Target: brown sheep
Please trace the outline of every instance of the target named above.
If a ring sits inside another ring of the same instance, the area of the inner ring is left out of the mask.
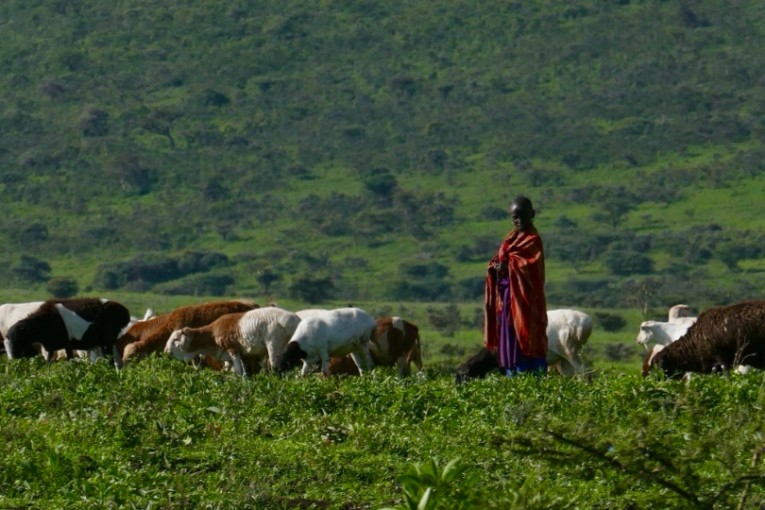
[[[757,368],[765,368],[765,301],[750,301],[722,307],[712,308],[700,314],[697,320],[681,338],[667,346],[653,357],[650,363],[650,367],[659,367],[668,377],[680,377],[687,372],[710,373],[717,370],[727,371],[738,365],[744,364]]]
[[[152,353],[161,353],[164,349],[168,339],[173,331],[185,327],[200,327],[209,324],[221,316],[230,313],[244,312],[260,307],[256,304],[248,301],[218,301],[189,306],[180,307],[169,313],[160,315],[145,321],[139,321],[130,326],[119,338],[116,345],[125,360],[132,359],[139,359]]]

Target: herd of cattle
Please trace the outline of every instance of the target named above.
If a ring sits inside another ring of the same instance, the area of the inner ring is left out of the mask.
[[[0,333],[3,339],[3,347],[9,358],[44,356],[50,361],[62,357],[110,355],[119,368],[127,361],[137,361],[151,354],[165,353],[175,358],[219,369],[228,369],[242,375],[254,375],[266,366],[278,373],[283,373],[301,364],[303,376],[319,368],[326,375],[359,375],[377,366],[396,366],[401,376],[408,376],[412,362],[422,371],[421,345],[418,326],[400,317],[374,317],[360,308],[309,309],[293,312],[274,306],[261,307],[252,301],[219,301],[181,307],[163,315],[154,315],[150,309],[142,319],[132,317],[125,306],[113,300],[93,298],[77,298],[0,305]],[[686,305],[671,307],[667,322],[645,321],[641,325],[637,340],[647,351],[643,367],[644,376],[656,366],[669,376],[746,367],[765,368],[765,301],[752,301],[708,310],[695,317]],[[593,321],[586,313],[570,309],[548,310],[548,366],[568,377],[585,370],[580,353],[592,333]],[[495,352],[483,349],[456,368],[456,381],[460,383],[472,378],[482,377],[499,368]]]
[[[311,309],[295,313],[275,306],[262,307],[251,301],[220,301],[182,307],[156,317],[149,309],[142,319],[131,317],[126,307],[116,301],[93,298],[81,298],[28,303],[12,303],[0,305],[0,332],[3,338],[3,346],[9,358],[44,356],[50,361],[58,357],[91,356],[95,353],[109,353],[120,368],[124,361],[137,361],[151,354],[165,352],[179,359],[197,361],[216,368],[228,367],[241,375],[256,374],[265,359],[274,371],[284,372],[303,361],[303,375],[319,366],[326,375],[351,370],[343,358],[348,356],[359,374],[377,365],[397,365],[401,375],[408,375],[411,362],[422,369],[419,333],[416,326],[398,317],[374,318],[362,309],[352,307],[329,310]]]

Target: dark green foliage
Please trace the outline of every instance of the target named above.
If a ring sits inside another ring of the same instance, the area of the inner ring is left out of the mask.
[[[152,8],[97,0],[90,2],[2,2],[0,19],[7,20],[0,48],[2,106],[0,110],[0,200],[5,219],[0,234],[10,261],[25,253],[48,260],[55,267],[73,253],[93,262],[73,276],[103,288],[146,287],[185,276],[167,273],[127,278],[125,269],[112,263],[159,251],[174,259],[185,249],[221,251],[231,258],[241,250],[283,248],[288,252],[320,244],[337,265],[349,255],[367,258],[370,266],[354,275],[359,286],[380,297],[470,295],[446,280],[393,284],[383,277],[422,250],[421,243],[436,243],[455,281],[477,275],[471,263],[490,258],[504,232],[508,197],[522,190],[534,198],[551,262],[549,280],[562,300],[580,300],[565,282],[608,272],[614,280],[592,302],[619,301],[620,281],[647,272],[705,274],[689,292],[700,296],[707,279],[720,280],[719,263],[736,279],[709,300],[745,298],[762,286],[761,242],[693,230],[711,223],[740,232],[761,230],[762,202],[746,194],[759,189],[765,166],[762,55],[764,15],[757,2],[653,2],[621,0],[599,4],[586,0],[565,3],[395,2],[389,5],[317,5],[313,2],[270,3],[254,8],[245,2],[156,3]],[[652,237],[648,249],[616,245],[627,231]],[[255,289],[257,272],[233,262],[238,284]],[[398,257],[373,255],[383,246]]]
[[[143,282],[149,286],[145,290],[155,284],[177,279],[193,273],[206,272],[216,268],[226,266],[229,261],[227,256],[221,253],[213,252],[196,252],[188,251],[176,256],[172,256],[156,253],[149,253],[141,254],[133,259],[100,265],[94,278],[93,285],[98,288],[109,289],[117,289],[134,282]],[[213,294],[220,295],[222,286],[233,282],[229,282],[225,284],[211,284],[212,288],[219,289]],[[204,279],[189,281],[191,286],[199,285]],[[167,288],[182,288],[188,285],[181,282],[178,287],[171,286]]]
[[[626,325],[626,319],[618,314],[603,312],[595,312],[595,318],[598,325],[606,331],[613,332],[622,330]]]
[[[463,279],[457,282],[454,287],[454,296],[463,301],[473,301],[482,299],[484,293],[485,279],[484,275]]]
[[[648,274],[652,272],[654,267],[652,259],[648,256],[642,253],[634,251],[610,250],[604,255],[604,265],[612,274],[626,276],[636,274]]]
[[[37,221],[28,222],[24,220],[15,220],[8,223],[5,228],[11,241],[12,241],[23,247],[37,247],[42,243],[49,240],[50,236],[48,227],[45,222]]]
[[[257,280],[262,286],[265,292],[268,292],[272,284],[281,279],[280,275],[270,269],[265,269],[257,275]]]
[[[49,280],[51,269],[50,264],[45,261],[29,255],[22,255],[16,264],[11,266],[10,273],[20,280],[25,283],[37,283]]]
[[[56,298],[68,298],[76,296],[80,290],[77,282],[74,278],[68,277],[57,277],[49,280],[46,287],[49,293]]]
[[[392,196],[397,187],[397,181],[395,176],[388,170],[384,168],[374,168],[368,175],[364,177],[364,185],[367,191],[371,193],[374,198],[381,201],[386,205],[390,204]]]
[[[624,361],[636,356],[637,350],[635,345],[624,343],[612,343],[606,345],[604,351],[606,358],[612,361]]]
[[[289,296],[304,302],[318,304],[324,302],[332,297],[335,292],[335,287],[334,283],[330,278],[322,277],[305,276],[303,277],[294,278],[288,289]]]
[[[161,294],[175,295],[202,296],[223,296],[230,293],[231,286],[235,283],[235,279],[231,276],[226,274],[196,274],[193,275],[153,286],[152,290]],[[144,291],[148,289],[138,288],[137,291]]]

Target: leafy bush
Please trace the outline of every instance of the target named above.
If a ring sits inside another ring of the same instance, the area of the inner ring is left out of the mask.
[[[149,286],[177,279],[190,274],[205,272],[228,265],[229,259],[225,254],[208,251],[202,252],[188,251],[176,256],[154,253],[148,253],[140,254],[132,259],[102,264],[98,267],[92,284],[97,288],[110,289],[116,289],[124,287],[134,282],[141,282],[140,286],[146,290],[145,285]],[[192,280],[191,286],[202,283],[202,287],[206,286],[204,279]],[[185,287],[185,282],[175,286],[166,287],[179,289]],[[220,284],[211,284],[212,288],[221,289]],[[213,282],[216,278],[211,278],[209,282]]]
[[[334,283],[330,278],[322,277],[303,276],[305,277],[295,279],[288,288],[288,292],[290,297],[307,303],[318,304],[326,301],[333,297],[335,289]]]
[[[610,273],[615,275],[626,276],[636,274],[648,274],[652,272],[654,267],[654,263],[650,256],[645,254],[631,251],[609,250],[604,257],[604,264]]]
[[[186,277],[170,282],[160,284],[153,286],[152,290],[161,294],[198,296],[196,295],[223,296],[230,293],[230,286],[234,284],[235,280],[232,276],[225,274],[199,274]]]
[[[597,322],[602,329],[609,332],[614,332],[622,330],[626,326],[627,322],[625,318],[620,315],[604,312],[595,312],[595,317]]]
[[[77,282],[74,278],[68,277],[57,277],[49,280],[47,284],[47,291],[55,298],[61,298],[59,299],[74,297],[79,291],[79,287]]]
[[[28,255],[22,255],[17,263],[11,266],[10,273],[25,283],[38,283],[47,281],[50,277],[51,268],[49,263],[35,257]]]

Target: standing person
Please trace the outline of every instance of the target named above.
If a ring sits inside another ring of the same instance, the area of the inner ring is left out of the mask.
[[[491,260],[487,269],[485,291],[484,343],[487,348],[498,353],[498,359],[501,370],[509,376],[529,371],[546,372],[547,339],[546,332],[547,323],[546,304],[544,291],[545,273],[543,243],[532,221],[536,214],[529,198],[520,195],[511,202],[510,213],[514,227],[501,244],[497,253]]]

